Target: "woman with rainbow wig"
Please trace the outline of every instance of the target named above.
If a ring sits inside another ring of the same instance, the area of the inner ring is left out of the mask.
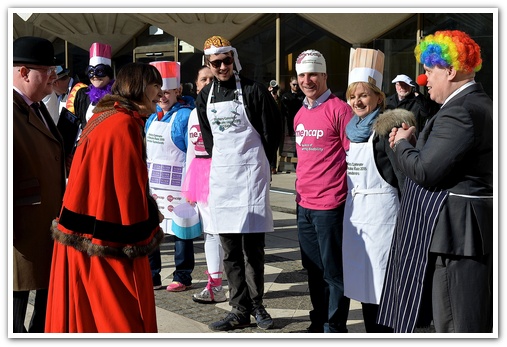
[[[443,106],[428,122],[416,141],[413,135],[415,128],[404,125],[391,131],[390,143],[401,170],[407,177],[394,233],[378,318],[379,323],[393,328],[395,332],[413,332],[421,306],[422,291],[431,291],[434,329],[438,333],[493,333],[493,121],[493,102],[474,79],[475,73],[481,69],[482,63],[480,48],[475,41],[462,31],[436,31],[421,40],[414,50],[417,61],[423,64],[430,98]],[[423,282],[426,274],[431,283]]]

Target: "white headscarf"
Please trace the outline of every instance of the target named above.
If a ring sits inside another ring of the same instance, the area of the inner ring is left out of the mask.
[[[217,54],[227,53],[228,52],[233,51],[234,55],[233,56],[236,67],[237,72],[240,72],[242,68],[240,64],[238,54],[235,48],[231,46],[229,46],[217,47],[212,45],[211,47],[204,50],[204,54],[206,55]]]

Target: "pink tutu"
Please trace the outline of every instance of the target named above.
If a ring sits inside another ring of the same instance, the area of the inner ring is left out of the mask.
[[[209,178],[210,174],[211,158],[199,158],[195,157],[191,162],[189,166],[182,185],[182,194],[189,202],[207,203],[209,191]]]

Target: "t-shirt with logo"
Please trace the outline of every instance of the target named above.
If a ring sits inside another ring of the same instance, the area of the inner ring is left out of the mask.
[[[296,171],[296,203],[305,208],[319,210],[328,210],[333,209],[344,203],[347,195],[346,164],[346,153],[350,143],[345,134],[345,129],[353,114],[351,107],[332,93],[325,102],[317,107],[310,109],[302,107],[295,116],[294,124],[296,140],[296,148],[298,160]]]

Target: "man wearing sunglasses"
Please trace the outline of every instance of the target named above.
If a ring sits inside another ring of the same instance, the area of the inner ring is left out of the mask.
[[[290,90],[281,95],[281,108],[282,116],[284,116],[287,123],[287,133],[290,137],[294,136],[294,117],[301,107],[303,103],[305,96],[299,87],[298,82],[296,76],[292,76],[290,80]]]
[[[265,86],[239,75],[241,68],[236,50],[227,39],[219,36],[212,36],[204,42],[205,62],[210,68],[214,76],[212,83],[203,88],[197,97],[196,105],[202,136],[207,153],[211,153],[211,161],[208,205],[211,212],[211,229],[219,233],[224,253],[224,268],[228,282],[231,311],[225,318],[210,324],[209,328],[214,331],[226,331],[250,326],[250,316],[254,317],[259,328],[266,329],[273,327],[273,320],[263,305],[264,283],[264,257],[265,233],[274,231],[272,213],[269,200],[270,168],[269,160],[276,154],[281,132],[281,117],[273,98]]]
[[[53,92],[53,83],[57,77],[53,46],[51,42],[43,38],[27,36],[16,39],[13,43],[13,110],[12,114],[13,136],[13,169],[12,173],[13,205],[13,231],[12,235],[13,253],[13,271],[12,275],[13,285],[13,333],[43,333],[44,329],[53,244],[49,231],[52,221],[59,213],[65,187],[65,175],[63,143],[57,128],[42,100],[45,96]],[[28,327],[24,326],[30,290],[35,291],[34,310]]]

